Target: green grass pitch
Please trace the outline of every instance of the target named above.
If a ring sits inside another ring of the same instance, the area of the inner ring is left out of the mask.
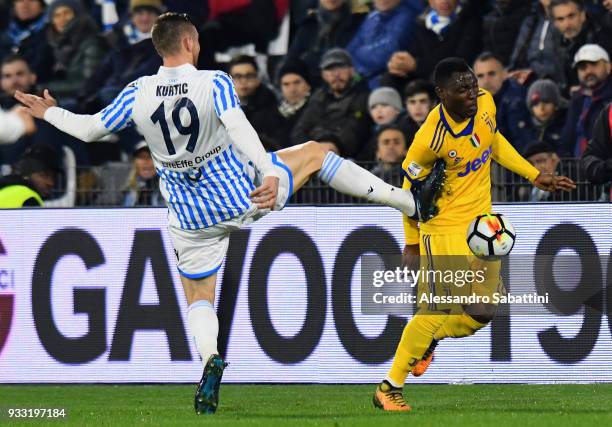
[[[378,426],[471,426],[501,427],[506,426],[579,426],[601,427],[612,425],[612,384],[558,385],[419,385],[406,387],[406,395],[413,408],[413,412],[400,414],[384,413],[372,407],[371,400],[374,385],[230,385],[221,387],[221,404],[217,414],[210,416],[195,416],[192,407],[194,386],[172,385],[0,385],[0,425],[23,425],[132,426],[144,424],[159,426],[169,425],[178,426],[196,425],[215,426]],[[35,419],[18,421],[7,418],[7,408],[66,408],[67,418],[62,420]]]

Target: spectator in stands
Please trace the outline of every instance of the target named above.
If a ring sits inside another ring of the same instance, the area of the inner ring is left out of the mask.
[[[538,78],[554,77],[557,73],[553,36],[556,30],[551,22],[548,6],[551,0],[540,0],[533,5],[535,9],[531,15],[525,18],[516,39],[508,68],[511,72],[510,76],[516,79],[521,85]]]
[[[31,147],[25,152],[23,157],[14,165],[13,174],[0,178],[0,208],[14,208],[43,206],[43,199],[49,196],[55,184],[55,177],[60,168],[60,156],[53,148],[47,145],[40,144]]]
[[[592,44],[586,44],[579,49],[574,58],[574,64],[580,84],[580,89],[572,95],[569,108],[565,127],[563,133],[563,154],[575,157],[581,157],[592,134],[593,125],[600,112],[608,102],[612,101],[612,83],[610,59],[608,54],[602,47]]]
[[[357,33],[346,48],[351,54],[357,72],[368,81],[370,88],[374,89],[380,85],[380,78],[386,70],[387,64],[393,53],[407,49],[413,39],[415,17],[423,10],[419,0],[374,0],[375,10],[370,13],[362,24]]]
[[[377,148],[377,134],[379,129],[384,126],[391,125],[402,127],[406,122],[406,116],[403,111],[402,101],[400,95],[394,88],[388,87],[379,87],[370,93],[368,100],[368,105],[370,116],[373,122],[372,132],[372,136],[356,157],[357,160],[371,161],[374,159]],[[402,129],[406,133],[409,129]]]
[[[33,119],[32,123],[27,132],[13,144],[0,147],[0,164],[14,164],[29,146],[37,144],[49,144],[58,148],[65,145],[69,147],[74,153],[80,166],[85,166],[89,164],[89,158],[84,144],[72,137],[58,130],[43,120]],[[36,85],[37,77],[31,70],[24,58],[15,54],[5,58],[0,65],[0,107],[6,110],[15,109],[19,105],[14,96],[16,89],[26,93],[41,94]]]
[[[58,101],[60,106],[74,110],[79,108],[76,98],[88,78],[93,75],[104,54],[104,46],[95,23],[89,15],[85,14],[79,0],[55,0],[49,7],[49,13],[50,25],[47,31],[48,41],[53,50],[54,60],[51,79],[45,86]]]
[[[407,142],[409,147],[417,131],[426,119],[428,115],[437,103],[437,97],[434,86],[427,80],[417,79],[410,82],[406,87],[404,91],[404,104],[407,112],[404,123],[402,123],[402,128],[406,130]]]
[[[388,87],[381,87],[369,93],[368,104],[369,112],[375,126],[375,131],[377,131],[378,127],[398,122],[403,109],[400,95],[395,89]]]
[[[530,137],[529,141],[536,142],[544,142],[553,147],[556,152],[563,152],[561,145],[562,134],[566,119],[567,111],[567,101],[561,97],[560,91],[556,83],[550,80],[545,79],[536,81],[530,86],[527,96],[527,105],[531,114],[531,120],[528,127],[530,133]]]
[[[478,80],[479,86],[487,90],[493,95],[497,109],[496,120],[498,129],[520,153],[530,140],[529,124],[530,115],[525,103],[526,89],[513,79],[509,78],[500,58],[489,52],[483,52],[476,60],[473,67]]]
[[[305,111],[293,130],[292,139],[294,144],[302,143],[309,140],[317,140],[344,157],[353,157],[362,150],[368,140],[371,126],[371,122],[368,112],[368,92],[367,85],[356,77],[350,54],[345,49],[335,48],[330,50],[322,57],[320,68],[325,85],[319,88],[311,97]]]
[[[429,7],[416,21],[416,28],[409,47],[407,51],[397,51],[391,57],[387,65],[387,74],[381,79],[381,84],[395,87],[401,92],[409,81],[415,78],[430,79],[435,66],[441,59],[451,56],[462,57],[471,64],[480,50],[482,36],[479,6],[477,1],[439,0],[429,0]]]
[[[265,135],[273,133],[276,129],[277,124],[274,120],[275,112],[277,108],[277,99],[273,91],[263,84],[259,73],[259,69],[254,57],[246,55],[239,55],[230,61],[228,65],[228,71],[234,81],[237,93],[239,97],[242,109],[258,134]],[[281,148],[271,144],[275,141],[269,138],[262,141],[266,150],[273,151]]]
[[[484,16],[483,25],[483,38],[484,50],[491,52],[501,60],[502,64],[507,65],[510,61],[511,56],[516,38],[523,21],[530,13],[532,6],[527,2],[523,0],[495,0],[493,10]]]
[[[159,190],[159,177],[156,172],[149,148],[145,141],[140,141],[135,147],[133,154],[133,165],[126,188],[124,189],[123,206],[131,207],[134,206],[165,206],[164,201]]]
[[[594,184],[608,184],[612,183],[612,105],[608,104],[605,108],[601,110],[593,128],[592,137],[588,144],[582,157],[582,163],[587,179]],[[612,197],[606,198],[611,201]]]
[[[50,70],[53,63],[53,58],[51,49],[46,40],[46,36],[47,24],[45,10],[46,6],[44,0],[14,0],[13,5],[13,16],[8,27],[0,36],[0,60],[12,53],[19,53],[31,64],[33,69],[41,81],[47,79]]]
[[[299,59],[289,59],[280,65],[277,75],[277,79],[282,97],[270,120],[275,123],[274,127],[259,135],[264,145],[284,148],[292,145],[291,140],[291,133],[295,125],[306,109],[311,92],[310,77],[308,70],[308,65],[303,61]]]
[[[142,76],[155,74],[161,64],[161,58],[156,53],[151,38],[151,29],[164,9],[161,0],[130,0],[130,20],[115,26],[112,31],[105,36],[111,50],[92,76],[88,78],[79,96],[79,100],[84,111],[92,113],[110,104],[115,97],[126,85]]]
[[[294,37],[287,53],[287,58],[302,58],[308,65],[308,71],[314,80],[313,84],[317,86],[321,83],[319,75],[319,63],[324,52],[335,47],[346,47],[357,31],[366,15],[352,13],[350,0],[319,0],[317,9],[310,9],[304,20],[298,26]]]
[[[543,174],[557,174],[560,161],[559,157],[556,152],[554,147],[544,142],[535,142],[528,145],[524,153],[524,157]],[[530,186],[530,190],[528,193],[526,188],[519,189],[520,200],[527,201],[536,202],[553,201],[554,193],[542,190],[534,186]]]
[[[394,185],[401,187],[403,177],[401,164],[405,157],[407,152],[407,145],[404,133],[402,129],[395,125],[384,125],[379,128],[376,138],[377,143],[376,156],[378,163],[371,172],[385,181]]]
[[[572,61],[579,48],[585,44],[597,44],[603,47],[608,53],[612,52],[612,33],[604,30],[599,22],[593,17],[586,14],[582,0],[551,0],[549,11],[553,23],[557,30],[553,37],[554,58],[556,62],[557,70],[556,75],[546,76],[559,83],[562,93],[568,95],[572,88],[578,85],[576,74],[572,68]]]
[[[37,76],[30,68],[26,60],[18,54],[11,54],[3,59],[0,68],[0,86],[2,90],[0,94],[0,107],[4,109],[10,109],[19,104],[14,97],[15,90],[32,90],[37,94],[41,93],[36,89]]]

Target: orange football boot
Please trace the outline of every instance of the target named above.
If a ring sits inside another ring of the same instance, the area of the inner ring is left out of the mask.
[[[413,376],[418,377],[424,374],[433,360],[434,356],[434,351],[438,343],[438,340],[433,340],[429,347],[425,353],[422,359],[413,367],[411,372]]]
[[[403,389],[394,387],[387,381],[383,380],[377,387],[376,391],[373,397],[373,402],[374,406],[385,411],[409,411],[412,409],[405,401],[402,393]]]

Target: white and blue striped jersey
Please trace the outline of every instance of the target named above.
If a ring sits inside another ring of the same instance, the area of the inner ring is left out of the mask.
[[[232,79],[222,71],[201,71],[188,64],[177,67],[161,67],[157,75],[143,77],[129,84],[115,99],[113,103],[97,114],[107,132],[115,132],[134,125],[148,143],[160,179],[160,189],[168,205],[170,213],[170,225],[189,230],[205,228],[240,215],[252,206],[248,195],[255,187],[246,170],[247,157],[232,142],[222,118],[229,117],[233,109],[242,112]]]

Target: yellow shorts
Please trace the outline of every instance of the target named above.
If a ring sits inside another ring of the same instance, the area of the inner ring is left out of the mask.
[[[461,311],[464,306],[476,303],[497,304],[494,294],[505,295],[506,291],[500,276],[501,260],[487,261],[475,257],[467,245],[466,234],[455,234],[431,235],[420,234],[420,273],[418,287],[418,307],[431,311],[450,310],[454,312]]]

